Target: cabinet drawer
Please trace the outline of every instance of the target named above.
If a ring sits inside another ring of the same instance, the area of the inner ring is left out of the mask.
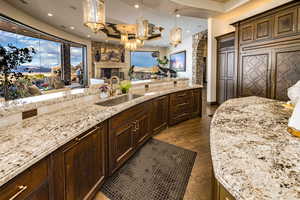
[[[171,106],[184,103],[188,103],[191,99],[192,95],[192,91],[190,90],[186,91],[180,92],[173,94],[171,94],[170,97],[170,104]]]
[[[44,159],[27,170],[0,188],[0,200],[21,200],[25,199],[34,192],[43,184],[48,181],[48,159]]]
[[[149,109],[151,109],[151,102],[146,102],[141,104],[140,104],[129,109],[124,111],[121,113],[111,118],[110,120],[114,122],[110,124],[110,128],[112,128],[114,129],[119,127],[127,123],[132,122],[130,121],[138,115],[142,115],[145,113],[149,112]]]

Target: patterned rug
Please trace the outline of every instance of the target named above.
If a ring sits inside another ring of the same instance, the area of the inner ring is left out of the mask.
[[[184,149],[155,139],[151,139],[122,167],[110,177],[108,179],[103,185],[101,190],[106,196],[112,200],[182,200],[188,183],[188,182],[196,157],[196,152]]]

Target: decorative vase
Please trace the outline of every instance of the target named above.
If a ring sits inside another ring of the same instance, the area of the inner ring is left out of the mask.
[[[96,62],[100,62],[101,58],[101,56],[98,50],[97,51],[95,55],[95,60]]]

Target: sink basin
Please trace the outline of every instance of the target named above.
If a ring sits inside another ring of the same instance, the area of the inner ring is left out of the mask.
[[[124,103],[129,101],[143,96],[144,95],[134,94],[126,94],[128,95],[124,95],[114,98],[115,99],[110,99],[100,102],[96,103],[96,105],[105,106],[114,106],[119,104]]]

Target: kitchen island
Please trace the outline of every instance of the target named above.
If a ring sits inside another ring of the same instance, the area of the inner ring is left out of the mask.
[[[287,109],[282,106],[284,102],[258,97],[247,97],[245,98],[233,99],[226,102],[219,107],[214,116],[211,124],[210,137],[211,152],[214,172],[216,180],[214,191],[214,199],[258,200],[293,200],[300,199],[300,139],[291,135],[287,132],[287,128],[288,120],[293,111]]]

